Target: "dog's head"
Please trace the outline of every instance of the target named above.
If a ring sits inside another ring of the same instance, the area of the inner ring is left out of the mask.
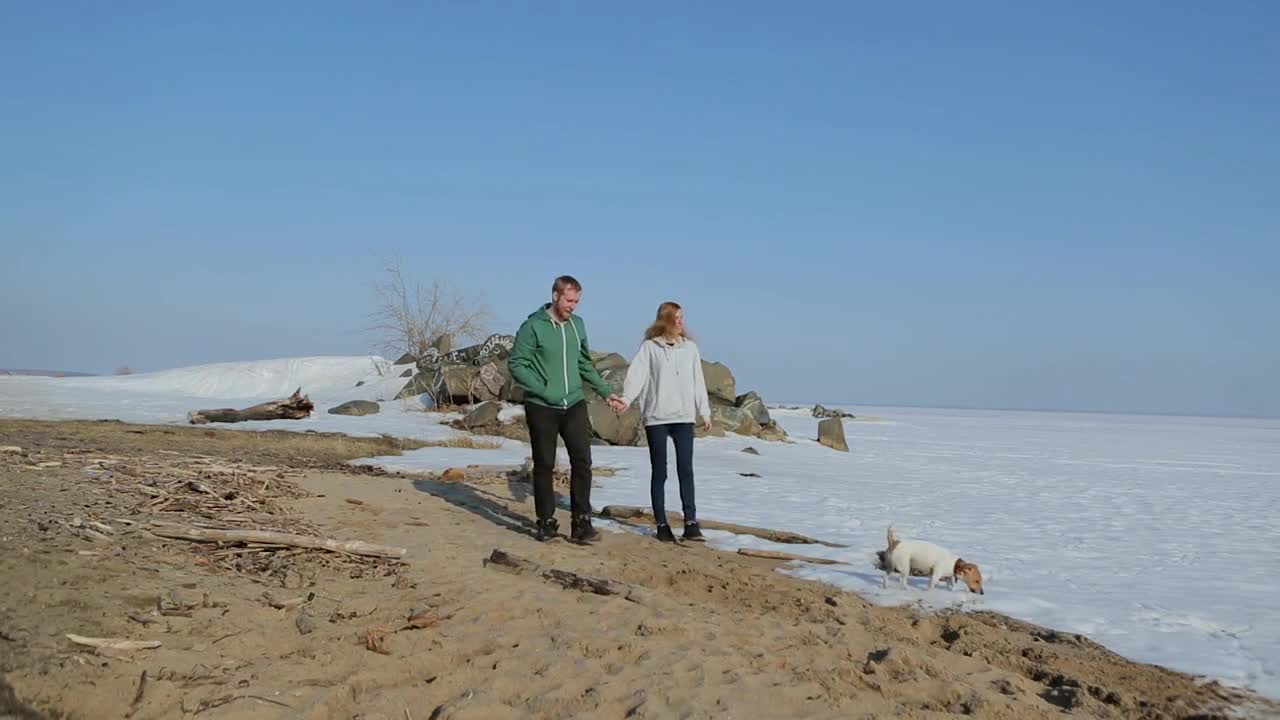
[[[971,592],[980,594],[984,594],[982,576],[979,567],[975,564],[967,562],[962,559],[958,559],[954,565],[953,574],[956,579],[963,581]]]

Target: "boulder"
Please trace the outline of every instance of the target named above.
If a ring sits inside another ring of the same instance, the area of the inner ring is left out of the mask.
[[[852,414],[838,409],[828,409],[820,404],[815,404],[811,412],[812,416],[816,418],[851,418],[856,417]]]
[[[604,400],[593,393],[588,398],[588,412],[594,436],[614,445],[639,446],[646,444],[639,408],[633,405],[620,415],[615,413]]]
[[[500,359],[481,365],[472,384],[472,396],[478,401],[500,400],[509,397],[512,380],[507,365],[506,359]]]
[[[514,345],[515,335],[492,334],[478,347],[473,361],[478,364],[499,359],[505,359],[510,355]]]
[[[408,365],[417,363],[417,358],[410,353],[404,353],[393,365]]]
[[[410,380],[395,397],[395,399],[401,399],[418,396],[431,390],[432,377],[429,373],[420,372],[415,375]]]
[[[704,430],[702,424],[695,424],[695,438],[709,437],[726,437],[726,432],[722,426],[713,423],[710,430]]]
[[[845,436],[842,419],[838,417],[821,419],[818,426],[818,443],[838,451],[848,452],[848,447]]]
[[[406,377],[411,377],[416,374],[413,368],[406,368],[404,372],[399,376],[403,378]]]
[[[499,414],[503,407],[501,402],[493,401],[487,401],[474,406],[462,419],[463,427],[474,428],[499,424]]]
[[[441,364],[443,355],[436,349],[432,347],[423,352],[417,360],[416,364],[420,371],[432,371]]]
[[[749,447],[743,448],[741,452],[748,454],[760,456],[760,452],[753,447],[747,446]]]
[[[380,406],[378,403],[364,400],[354,400],[339,405],[329,409],[327,413],[337,415],[360,416],[375,414],[380,413]]]
[[[447,364],[472,364],[481,365],[493,360],[504,359],[509,356],[514,345],[514,336],[508,335],[495,334],[490,336],[482,343],[443,353],[440,358],[440,362]]]
[[[441,356],[449,353],[452,349],[452,336],[447,333],[443,333],[430,343],[430,348],[436,352],[437,356]]]
[[[755,436],[763,440],[780,442],[786,440],[788,434],[774,421],[762,426]]]
[[[744,435],[754,435],[761,429],[752,414],[743,409],[731,406],[717,405],[713,404],[711,410],[713,424],[717,425],[728,431]]]
[[[615,353],[601,353],[593,351],[591,355],[593,365],[599,372],[603,373],[606,371],[620,368],[624,370],[629,366],[629,361],[619,354]]]
[[[737,396],[735,400],[735,406],[747,411],[751,413],[759,425],[764,426],[769,425],[772,421],[764,402],[754,390],[750,392]]]
[[[702,366],[705,382],[709,395],[727,402],[733,405],[736,399],[735,390],[735,380],[731,371],[724,365],[718,362],[708,362],[704,360]]]
[[[496,397],[476,397],[472,390],[472,384],[481,370],[473,365],[444,364],[438,367],[429,381],[429,391],[437,405],[456,405],[467,404],[478,400],[497,399]],[[422,378],[424,373],[420,373],[415,379]]]

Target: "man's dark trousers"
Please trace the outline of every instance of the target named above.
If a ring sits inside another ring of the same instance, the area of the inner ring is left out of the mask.
[[[533,470],[533,491],[536,515],[539,520],[551,519],[556,509],[553,482],[558,437],[563,439],[571,464],[570,480],[571,512],[574,517],[591,514],[590,496],[592,475],[590,438],[591,428],[585,399],[566,409],[549,407],[530,402],[525,403],[526,419],[532,448]]]

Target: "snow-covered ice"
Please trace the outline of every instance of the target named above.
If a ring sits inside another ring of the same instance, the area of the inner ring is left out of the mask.
[[[832,583],[880,603],[919,602],[932,607],[952,605],[996,611],[1061,630],[1085,634],[1130,657],[1251,687],[1280,698],[1280,543],[1280,420],[1265,420],[858,407],[846,409],[885,420],[845,422],[851,453],[834,452],[815,443],[817,421],[801,410],[772,410],[795,442],[773,443],[733,435],[697,441],[695,461],[700,516],[793,531],[844,544],[849,548],[776,546],[756,538],[707,531],[711,544],[721,547],[766,547],[844,560],[847,566],[786,565],[783,572]],[[188,410],[210,407],[240,407],[286,395],[300,385],[318,406],[310,419],[233,424],[234,429],[296,429],[437,439],[458,435],[415,401],[391,400],[406,380],[382,358],[309,358],[211,365],[123,377],[75,378],[0,377],[0,416],[46,418],[116,418],[130,422],[184,423]],[[982,567],[987,594],[923,590],[921,578],[908,590],[881,587],[881,574],[870,565],[890,522],[901,536],[920,537],[945,546]],[[644,448],[597,447],[594,462],[620,469],[593,492],[593,504],[648,505],[648,457]],[[435,447],[371,461],[396,470],[436,470],[463,463],[519,463],[529,452],[523,443],[507,440],[495,451]],[[384,400],[381,414],[362,417],[329,415],[326,409],[352,399]],[[679,508],[673,467],[667,507]],[[760,456],[740,452],[750,444]]]

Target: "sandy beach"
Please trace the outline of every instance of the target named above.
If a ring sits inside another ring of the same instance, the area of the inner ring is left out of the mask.
[[[342,460],[397,451],[395,440],[294,433],[251,433],[96,422],[2,421],[0,471],[7,492],[0,523],[4,585],[0,587],[0,659],[9,717],[256,718],[660,718],[1036,717],[1163,718],[1266,716],[1280,709],[1251,695],[1165,669],[1129,661],[1088,640],[987,613],[928,613],[907,607],[875,607],[853,594],[775,573],[778,562],[715,551],[703,545],[664,546],[641,534],[608,528],[598,546],[535,542],[531,533],[532,503],[516,481],[479,478],[453,483],[435,477],[360,471]],[[265,525],[302,534],[404,548],[403,561],[273,546],[212,545],[158,537],[146,529],[158,522],[199,523],[223,526]],[[66,636],[157,642],[155,648],[126,651],[76,644]]]

